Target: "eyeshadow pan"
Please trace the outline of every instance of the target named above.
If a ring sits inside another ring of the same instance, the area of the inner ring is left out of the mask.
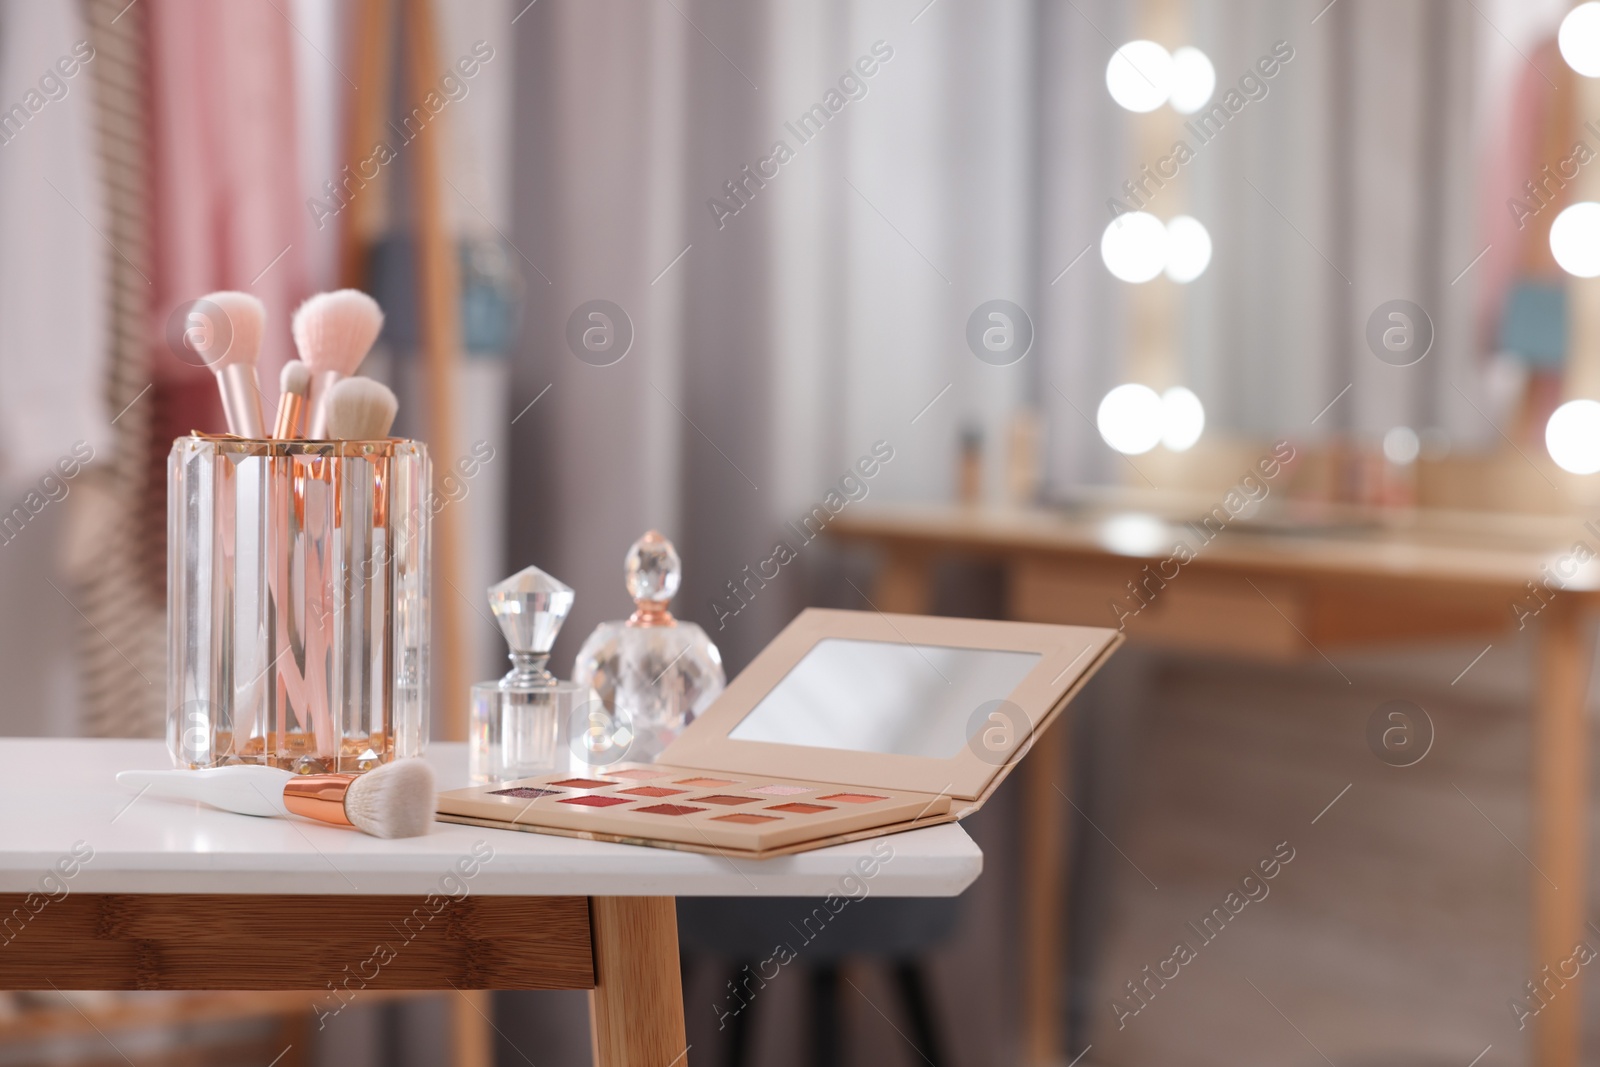
[[[620,798],[596,795],[588,795],[561,800],[559,803],[596,807],[606,807],[631,803],[631,801]]]
[[[673,784],[703,787],[734,785],[738,784],[736,781],[711,777],[697,777],[688,779],[679,780]]]
[[[574,778],[555,782],[549,784],[577,789],[592,789],[605,788],[616,783],[599,780],[579,778]]]
[[[812,792],[813,790],[808,788],[790,785],[776,784],[770,784],[749,790],[754,793],[773,796],[790,796]]]
[[[639,769],[625,769],[605,772],[611,776],[643,781],[663,777],[663,772],[641,768]]]
[[[490,795],[508,796],[526,799],[533,799],[546,796],[559,795],[563,792],[559,790],[529,787],[514,787],[505,789],[490,791]]]
[[[686,790],[673,789],[656,786],[641,786],[632,788],[618,790],[619,793],[635,796],[657,798],[685,793]]]
[[[771,806],[766,810],[779,811],[800,814],[808,814],[834,810],[832,806],[801,802],[791,802],[783,804]]]
[[[713,795],[694,798],[695,802],[732,806],[756,802],[756,798],[732,795]]]
[[[867,804],[877,802],[888,798],[874,795],[854,793],[837,793],[817,798],[823,800],[860,804]]]
[[[678,804],[658,804],[635,809],[636,812],[661,815],[678,816],[705,810],[702,808]]]
[[[780,821],[778,816],[761,815],[749,813],[734,813],[725,815],[713,817],[713,821],[725,821],[740,824],[750,825],[773,821]]]

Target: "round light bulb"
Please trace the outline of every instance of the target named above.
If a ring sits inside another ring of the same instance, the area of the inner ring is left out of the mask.
[[[1173,57],[1164,47],[1150,40],[1135,40],[1122,45],[1112,56],[1106,68],[1106,83],[1113,100],[1125,109],[1141,113],[1153,111],[1167,101],[1173,79]]]
[[[1547,449],[1554,462],[1565,471],[1576,474],[1589,474],[1600,471],[1600,403],[1587,398],[1565,402],[1553,412],[1547,424],[1545,436]]]
[[[1160,519],[1150,515],[1138,513],[1125,513],[1108,518],[1100,528],[1098,540],[1102,546],[1115,553],[1132,556],[1148,556],[1155,555],[1174,543],[1166,523]]]
[[[1564,18],[1558,32],[1558,47],[1563,58],[1572,69],[1579,74],[1588,77],[1600,77],[1600,2],[1590,1],[1573,8]]]
[[[1163,409],[1161,398],[1150,388],[1141,384],[1130,383],[1116,386],[1102,399],[1097,412],[1097,425],[1102,437],[1110,447],[1123,454],[1136,455],[1151,451],[1162,439]]]
[[[1170,102],[1174,109],[1183,114],[1191,114],[1200,110],[1210,99],[1215,88],[1216,80],[1214,67],[1203,51],[1191,46],[1183,46],[1172,53],[1172,76]]]
[[[1585,201],[1570,205],[1557,215],[1551,224],[1550,245],[1553,256],[1562,269],[1578,277],[1588,278],[1600,275],[1600,202]]]
[[[1382,450],[1388,462],[1401,466],[1409,465],[1418,458],[1421,446],[1418,434],[1411,428],[1403,425],[1391,428],[1385,435],[1382,442]]]
[[[1162,412],[1162,432],[1161,441],[1170,451],[1185,452],[1198,441],[1204,429],[1205,417],[1203,405],[1195,393],[1185,387],[1178,386],[1167,389],[1161,396]]]
[[[1161,273],[1167,261],[1168,231],[1158,218],[1146,212],[1123,212],[1112,220],[1103,232],[1101,244],[1101,256],[1108,270],[1120,280],[1131,283],[1145,283]]]
[[[1166,227],[1168,240],[1165,272],[1170,279],[1179,283],[1188,283],[1199,277],[1208,266],[1212,253],[1212,244],[1207,230],[1199,221],[1190,216],[1180,215],[1168,221]]]

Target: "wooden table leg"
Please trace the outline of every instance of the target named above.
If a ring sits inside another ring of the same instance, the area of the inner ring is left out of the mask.
[[[1023,971],[1026,983],[1023,995],[1024,1065],[1040,1067],[1061,1062],[1061,979],[1065,964],[1061,954],[1063,918],[1066,908],[1063,853],[1065,846],[1067,804],[1055,790],[1057,775],[1063,765],[1068,726],[1063,721],[1040,737],[1017,772],[1022,776],[1027,811],[1021,861],[1024,927],[1022,939]]]
[[[1588,734],[1585,710],[1589,676],[1590,650],[1584,618],[1575,599],[1556,599],[1545,609],[1539,641],[1536,706],[1533,727],[1534,832],[1533,859],[1539,870],[1533,874],[1533,959],[1530,970],[1536,981],[1546,964],[1553,970],[1572,955],[1578,941],[1592,941],[1585,928],[1588,779]],[[1581,995],[1578,980],[1573,979],[1534,1017],[1534,1064],[1538,1067],[1578,1067],[1581,1041]]]
[[[596,985],[590,995],[592,1036],[595,1067],[688,1067],[674,898],[668,897],[590,897]]]
[[[448,1003],[451,1016],[452,1067],[494,1067],[494,1049],[491,1026],[493,1008],[491,991],[470,990],[449,995]]]

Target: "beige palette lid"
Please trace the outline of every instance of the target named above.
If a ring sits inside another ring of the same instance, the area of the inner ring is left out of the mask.
[[[662,763],[740,774],[805,779],[867,789],[890,789],[951,796],[963,815],[987,797],[1121,641],[1123,635],[1112,629],[808,608],[786,627],[697,719],[659,757]]]

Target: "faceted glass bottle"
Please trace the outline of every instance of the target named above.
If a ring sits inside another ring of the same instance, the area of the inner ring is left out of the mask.
[[[494,783],[568,770],[571,765],[570,734],[574,718],[595,699],[587,687],[557,680],[546,668],[549,652],[575,599],[574,590],[535,567],[529,567],[489,589],[489,603],[509,647],[513,669],[497,682],[484,682],[472,686],[469,761],[469,771],[474,783]]]
[[[724,689],[725,677],[719,650],[700,626],[675,619],[666,607],[681,585],[681,562],[672,544],[658,532],[650,531],[631,547],[625,559],[625,584],[637,607],[630,619],[600,624],[583,645],[574,664],[574,683],[592,689],[606,711],[634,735],[627,759],[650,763]]]

